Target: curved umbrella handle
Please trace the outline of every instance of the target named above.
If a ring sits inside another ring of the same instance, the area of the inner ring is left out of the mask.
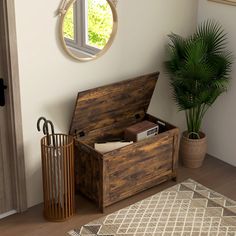
[[[47,120],[46,123],[48,124],[49,123],[51,127],[52,137],[53,141],[53,145],[55,148],[55,137],[54,126],[52,122],[53,121]]]
[[[46,118],[44,117],[40,117],[37,122],[37,130],[40,131],[41,131],[40,128],[40,123],[43,119],[45,125],[46,121],[47,122]],[[44,127],[44,125],[42,126]],[[45,133],[44,132],[44,134],[45,134]]]

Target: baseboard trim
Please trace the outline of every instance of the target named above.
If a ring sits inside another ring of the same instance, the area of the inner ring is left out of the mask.
[[[16,210],[11,210],[11,211],[1,214],[0,215],[0,219],[2,219],[14,214],[18,213],[17,212]]]
[[[236,166],[231,163],[230,163],[215,156],[211,155],[207,153],[206,156],[207,157],[216,159],[216,160],[228,165],[234,167],[236,167]]]

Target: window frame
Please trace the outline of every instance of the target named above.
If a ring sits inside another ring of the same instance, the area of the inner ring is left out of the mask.
[[[72,50],[77,50],[85,54],[91,55],[95,55],[101,51],[101,49],[92,46],[88,44],[87,43],[87,39],[88,35],[87,34],[87,13],[87,5],[86,0],[81,0],[73,3],[72,8],[73,6],[73,12],[74,32],[74,40],[65,37],[65,41],[67,46],[71,47]]]

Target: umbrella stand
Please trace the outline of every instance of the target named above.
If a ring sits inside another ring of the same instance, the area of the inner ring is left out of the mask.
[[[69,218],[74,215],[75,211],[74,184],[74,141],[73,137],[63,134],[52,134],[54,135],[44,136],[41,140],[42,166],[43,181],[44,199],[44,214],[45,218],[51,221],[63,221]],[[54,143],[54,145],[49,145],[47,140],[50,140],[50,143]]]

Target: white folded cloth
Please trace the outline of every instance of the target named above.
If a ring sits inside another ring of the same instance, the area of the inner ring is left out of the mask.
[[[95,150],[99,151],[101,153],[106,153],[114,150],[117,149],[124,147],[133,143],[133,141],[129,142],[122,142],[118,141],[120,142],[113,142],[99,143],[95,143]]]

